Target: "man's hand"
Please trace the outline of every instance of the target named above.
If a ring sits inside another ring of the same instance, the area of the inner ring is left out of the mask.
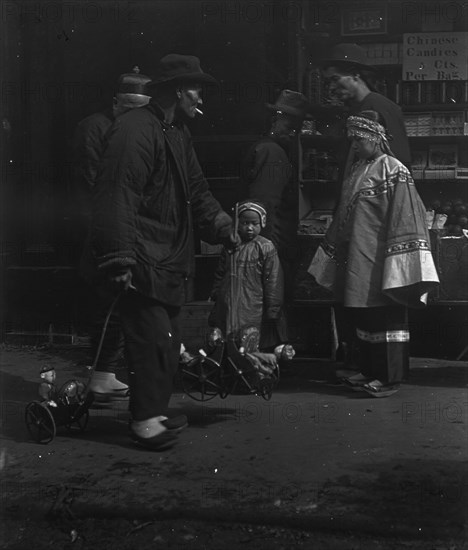
[[[134,288],[132,284],[132,273],[130,268],[124,268],[116,272],[110,273],[108,279],[110,284],[114,290],[119,291],[126,291],[130,288]]]
[[[227,238],[226,238],[224,243],[223,243],[226,249],[230,252],[234,252],[240,246],[241,242],[241,240],[238,234],[238,233],[231,232]]]

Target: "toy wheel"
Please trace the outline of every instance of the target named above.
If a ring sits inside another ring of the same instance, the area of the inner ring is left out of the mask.
[[[75,431],[84,432],[87,426],[89,418],[89,411],[86,409],[80,416],[76,418],[70,423],[65,426],[67,430],[71,432]]]
[[[54,419],[48,407],[36,401],[35,401],[28,404],[25,410],[25,419],[28,432],[31,437],[38,443],[46,444],[53,440],[56,434],[56,427]]]
[[[270,377],[266,378],[261,381],[259,385],[259,389],[258,394],[266,400],[270,400],[272,396],[274,389],[278,383],[280,375],[279,366],[277,365],[274,370]]]
[[[198,401],[206,401],[212,399],[219,394],[221,390],[220,383],[220,367],[217,362],[213,361],[208,357],[204,357],[200,355],[191,360],[188,364],[184,365],[180,370],[183,391],[191,398]]]
[[[243,371],[232,364],[231,358],[228,358],[228,364],[231,363],[231,367],[236,370],[226,373],[223,379],[223,385],[226,394],[232,394],[236,395],[241,394],[254,394],[255,390],[249,380],[249,377],[245,375],[244,371]]]

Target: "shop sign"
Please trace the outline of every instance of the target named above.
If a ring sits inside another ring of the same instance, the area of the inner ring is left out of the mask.
[[[434,33],[408,33],[403,35],[403,70],[402,75],[404,81],[468,80],[468,32],[436,32]]]

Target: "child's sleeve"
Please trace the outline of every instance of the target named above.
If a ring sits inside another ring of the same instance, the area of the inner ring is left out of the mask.
[[[263,275],[264,314],[265,319],[270,320],[279,319],[283,303],[284,291],[284,277],[282,269],[276,249],[271,242],[271,246],[264,250]]]

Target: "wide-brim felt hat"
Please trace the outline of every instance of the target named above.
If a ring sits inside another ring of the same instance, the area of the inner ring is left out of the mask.
[[[366,50],[357,44],[353,43],[342,43],[333,47],[330,56],[320,62],[320,66],[324,68],[328,66],[332,66],[335,64],[348,66],[352,66],[373,71],[377,70],[374,66],[370,64],[366,52]]]
[[[172,81],[184,83],[188,82],[197,83],[210,83],[217,84],[217,80],[213,77],[202,70],[200,64],[199,58],[195,56],[178,54],[168,54],[160,60],[156,71],[151,80],[150,86]]]
[[[311,109],[311,105],[307,97],[303,94],[299,92],[287,89],[281,91],[279,96],[274,104],[267,103],[266,106],[269,110],[280,111],[289,115],[304,119],[308,116]]]

